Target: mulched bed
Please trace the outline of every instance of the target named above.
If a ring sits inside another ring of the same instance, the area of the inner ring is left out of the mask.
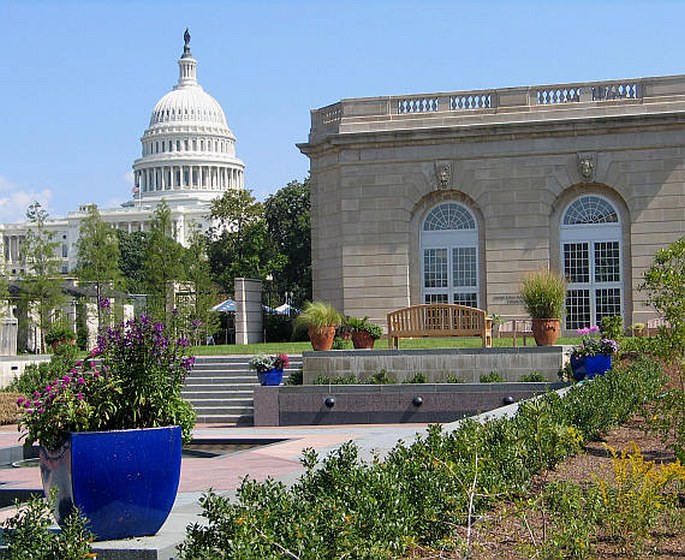
[[[610,448],[620,453],[624,451],[631,452],[636,444],[646,461],[653,461],[658,464],[672,462],[676,459],[661,439],[645,430],[644,422],[636,416],[621,427],[611,430],[601,441],[587,443],[582,453],[559,464],[556,469],[543,473],[534,480],[529,498],[537,497],[545,485],[560,480],[584,484],[596,477],[610,481],[613,477]],[[525,527],[520,518],[514,514],[515,504],[507,502],[499,504],[475,525],[471,537],[472,549],[468,557],[463,553],[417,549],[407,556],[406,560],[431,560],[454,559],[485,560],[521,560],[529,558],[545,558],[521,550],[521,545],[531,545],[531,534],[542,535],[542,518],[533,514],[528,516],[529,527]],[[674,533],[660,529],[652,533],[648,550],[631,555],[615,543],[604,542],[596,543],[595,554],[589,557],[598,559],[645,558],[661,560],[685,558],[685,530]],[[681,497],[681,512],[685,518],[685,500]],[[463,528],[457,528],[461,537],[465,538],[467,531]],[[671,383],[675,382],[675,375],[671,370]]]

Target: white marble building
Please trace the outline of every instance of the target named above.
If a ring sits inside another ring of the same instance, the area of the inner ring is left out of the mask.
[[[197,63],[190,51],[190,35],[186,29],[183,53],[179,61],[179,76],[177,85],[160,99],[153,109],[149,124],[141,138],[141,157],[132,162],[135,183],[132,200],[117,208],[99,208],[103,220],[129,232],[145,230],[157,205],[163,200],[169,205],[176,238],[180,243],[186,243],[189,224],[196,223],[206,228],[210,202],[230,189],[243,189],[244,164],[236,155],[235,136],[229,127],[223,110],[219,103],[201,87],[196,76]],[[64,217],[52,218],[46,224],[61,243],[62,272],[67,273],[76,265],[76,249],[81,221],[87,216],[88,203]],[[4,256],[7,273],[14,277],[22,272],[21,244],[28,227],[27,223],[0,224],[0,255]]]

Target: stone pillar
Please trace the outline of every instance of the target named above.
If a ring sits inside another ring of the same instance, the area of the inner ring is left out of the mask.
[[[0,356],[17,356],[17,350],[18,320],[13,318],[5,317],[0,318]]]
[[[262,284],[260,280],[241,278],[234,278],[234,286],[236,306],[235,324],[236,334],[236,344],[247,344],[263,342],[262,290]]]

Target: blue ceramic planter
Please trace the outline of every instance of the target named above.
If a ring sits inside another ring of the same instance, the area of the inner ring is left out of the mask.
[[[89,521],[89,528],[98,540],[110,540],[155,534],[166,520],[174,502],[180,478],[181,456],[181,428],[174,426],[170,427],[116,431],[71,433],[62,447],[55,451],[40,450],[41,477],[46,496],[52,487],[57,487],[56,519],[61,523],[75,504]]]
[[[275,368],[266,372],[262,372],[258,373],[258,378],[262,386],[278,386],[282,382],[283,374],[283,368]]]
[[[572,356],[570,361],[574,376],[577,381],[585,379],[591,379],[598,375],[602,375],[611,369],[612,365],[612,355],[599,354],[594,356],[587,356],[579,358]]]

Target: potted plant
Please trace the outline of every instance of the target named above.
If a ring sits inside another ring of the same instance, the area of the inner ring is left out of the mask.
[[[288,366],[289,362],[288,356],[283,353],[271,356],[267,355],[258,355],[253,357],[249,363],[249,367],[257,372],[259,381],[262,386],[279,386],[282,380],[284,368]]]
[[[584,337],[582,343],[573,349],[570,357],[570,361],[573,372],[574,378],[578,381],[585,379],[591,379],[598,375],[602,375],[612,367],[612,355],[618,351],[618,345],[615,339],[601,338],[597,338],[592,335],[600,332],[600,328],[597,325],[576,330],[578,334]]]
[[[346,320],[351,332],[351,338],[355,349],[372,349],[376,340],[382,336],[382,328],[368,320],[368,317],[360,318],[350,317]]]
[[[59,322],[52,325],[45,336],[45,343],[52,348],[53,352],[61,344],[75,344],[76,336],[70,326],[63,322]]]
[[[89,521],[89,528],[100,541],[155,534],[167,518],[175,499],[180,475],[181,443],[190,439],[196,413],[181,395],[184,380],[194,363],[194,357],[187,356],[188,340],[171,336],[164,325],[142,316],[101,332],[91,356],[97,363],[90,359],[80,362],[28,398],[21,397],[17,402],[24,408],[19,426],[26,431],[26,444],[40,443],[41,475],[46,496],[54,488],[58,489],[55,516],[62,523],[76,506]]]
[[[339,312],[331,305],[327,303],[319,301],[305,303],[303,310],[296,318],[296,323],[300,326],[306,327],[312,346],[314,350],[330,350],[332,346],[336,331],[336,327],[341,324],[342,318]]]
[[[526,309],[532,320],[532,327],[533,335],[538,346],[550,346],[555,344],[560,334],[561,326],[561,318],[564,311],[566,294],[566,281],[560,274],[549,270],[544,269],[528,274],[521,283],[520,294]]]

